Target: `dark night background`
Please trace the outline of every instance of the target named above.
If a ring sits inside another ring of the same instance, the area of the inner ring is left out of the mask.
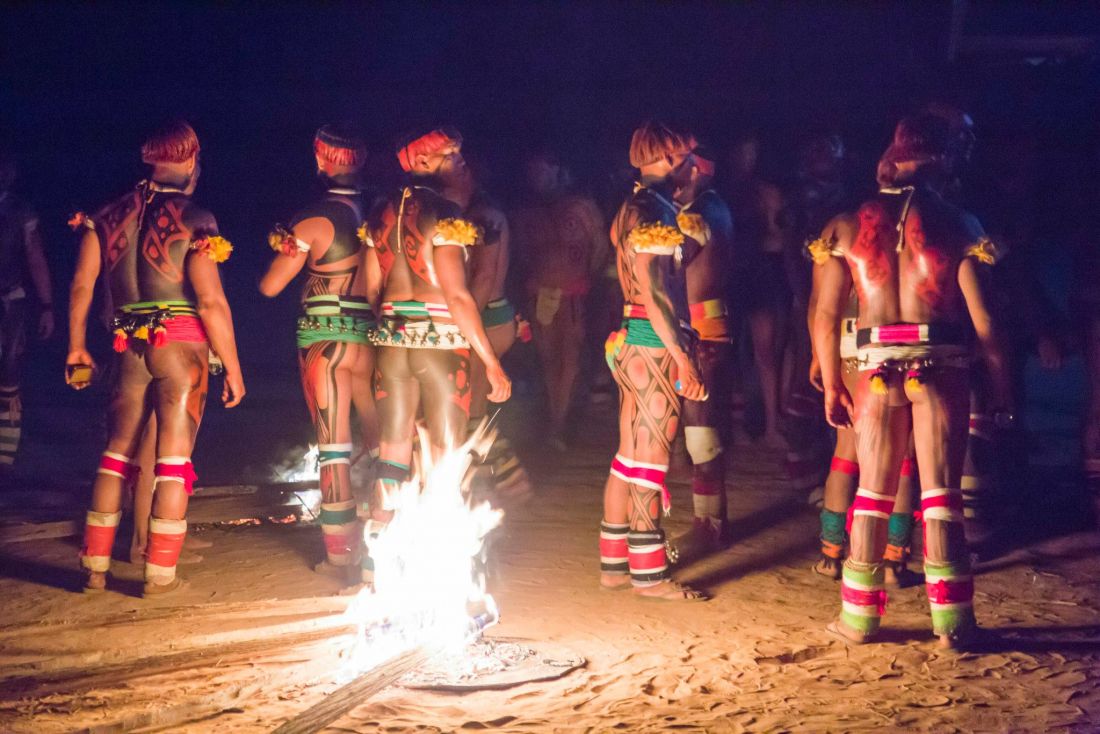
[[[304,426],[305,413],[294,384],[293,331],[296,293],[265,303],[253,287],[270,254],[263,235],[301,205],[313,185],[311,134],[318,125],[334,119],[354,119],[369,133],[377,181],[395,177],[391,139],[418,122],[447,120],[460,127],[492,193],[509,202],[517,185],[511,166],[530,144],[548,142],[563,150],[585,185],[598,190],[612,170],[624,165],[631,128],[643,117],[670,114],[687,119],[719,146],[744,130],[758,130],[764,138],[767,166],[778,177],[791,170],[797,143],[814,130],[836,130],[846,137],[858,182],[870,185],[875,162],[899,116],[931,98],[957,102],[976,118],[980,142],[1025,134],[1037,143],[1046,172],[1094,189],[1092,179],[1075,181],[1073,171],[1095,172],[1098,75],[1093,54],[962,54],[952,63],[947,60],[952,2],[701,2],[199,3],[7,3],[0,13],[0,144],[13,150],[23,165],[17,188],[39,210],[58,301],[63,309],[76,243],[63,222],[75,208],[94,208],[141,177],[138,146],[152,125],[182,115],[196,127],[203,145],[203,175],[196,198],[215,213],[237,252],[224,271],[238,330],[245,374],[253,404],[263,399],[266,384],[291,391]],[[1033,35],[1096,35],[1100,30],[1100,4],[970,3],[964,27],[966,36]],[[66,409],[81,403],[61,384],[64,328],[51,344],[35,349],[28,388],[28,431],[36,432],[35,404]],[[92,347],[105,354],[106,334],[97,334]],[[208,419],[217,424],[224,412],[211,405]]]

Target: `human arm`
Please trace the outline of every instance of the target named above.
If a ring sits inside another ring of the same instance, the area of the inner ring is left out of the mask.
[[[822,381],[821,365],[819,360],[814,337],[815,325],[815,315],[821,276],[821,267],[815,264],[812,271],[811,289],[808,301],[806,321],[808,331],[810,335],[811,357],[808,375],[808,379],[812,386],[820,392],[824,392],[824,385]]]
[[[37,335],[39,339],[47,339],[53,334],[55,323],[53,309],[52,289],[49,272],[42,245],[37,218],[30,218],[24,226],[24,244],[26,260],[31,280],[33,284],[41,311],[38,324]]]
[[[69,309],[69,343],[66,366],[81,365],[95,366],[94,360],[86,348],[87,321],[94,294],[94,288],[100,272],[101,264],[100,242],[95,230],[88,228],[84,232],[80,242],[75,271],[70,290]],[[85,387],[90,383],[71,383],[66,369],[66,382],[78,389]]]
[[[269,242],[278,253],[260,280],[259,289],[263,295],[272,298],[280,294],[300,272],[307,262],[311,250],[327,234],[327,241],[331,243],[334,229],[327,219],[319,217],[310,217],[299,222],[289,232],[278,229],[269,235]]]
[[[363,247],[364,270],[366,279],[366,298],[377,316],[380,312],[380,304],[383,284],[381,267],[376,249],[372,246]]]
[[[840,320],[851,286],[851,276],[845,261],[838,257],[830,257],[815,269],[818,279],[818,289],[814,312],[813,340],[821,371],[821,380],[825,395],[825,416],[830,425],[837,427],[851,427],[854,411],[854,403],[842,381],[840,358]]]
[[[433,247],[435,272],[446,303],[455,322],[485,366],[491,389],[488,399],[493,402],[503,402],[509,398],[511,391],[511,383],[491,345],[485,332],[477,304],[467,286],[463,247],[451,245]]]
[[[484,208],[475,219],[484,232],[482,244],[468,249],[469,261],[469,279],[468,288],[480,313],[493,298],[502,251],[507,252],[510,245],[510,231],[507,219],[502,212],[493,208]]]
[[[985,362],[992,385],[996,410],[1013,413],[1013,404],[1011,383],[1003,337],[990,307],[990,281],[992,274],[989,266],[983,264],[973,257],[964,257],[959,267],[958,280],[974,330],[980,352]]]
[[[638,252],[635,257],[635,266],[642,302],[654,331],[670,354],[677,368],[677,377],[680,384],[679,393],[690,400],[703,400],[706,396],[705,388],[688,351],[687,337],[680,328],[679,321],[669,295],[668,279],[671,275],[671,256],[642,252]]]
[[[222,401],[228,409],[240,404],[246,392],[236,347],[231,311],[223,290],[217,262],[201,253],[192,252],[187,259],[187,275],[196,296],[197,310],[209,339],[211,347],[224,364],[225,374]]]

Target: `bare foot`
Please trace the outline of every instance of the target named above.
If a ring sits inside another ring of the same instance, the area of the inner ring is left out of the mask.
[[[831,622],[825,628],[828,633],[839,639],[846,644],[855,645],[861,645],[873,640],[874,635],[860,632],[850,627],[838,619]]]
[[[107,574],[103,572],[86,571],[85,580],[83,587],[83,593],[94,594],[102,592],[106,589],[106,578]]]
[[[189,533],[184,539],[183,548],[189,550],[199,550],[212,547],[213,543],[211,541],[203,539]]]
[[[887,562],[884,567],[884,584],[891,587],[906,588],[919,584],[922,580],[922,576],[910,570],[905,562]]]
[[[184,565],[192,565],[200,563],[203,559],[203,556],[197,553],[191,552],[184,549],[177,560],[177,564]]]
[[[972,650],[983,643],[990,640],[991,636],[987,631],[975,625],[956,630],[951,633],[938,635],[937,645],[942,649],[954,652],[964,652]]]
[[[362,582],[362,572],[359,564],[335,565],[330,562],[326,559],[315,565],[313,570],[318,574],[335,580],[346,586],[356,584]]]
[[[601,574],[600,579],[600,588],[604,590],[623,590],[631,587],[630,577],[625,574]]]
[[[151,581],[146,581],[143,587],[143,597],[147,598],[153,596],[166,594],[180,589],[184,584],[183,580],[177,576],[167,583],[158,583]]]
[[[842,562],[838,559],[822,556],[811,568],[814,573],[824,576],[833,580],[840,580],[842,573]]]
[[[634,588],[634,593],[642,599],[657,601],[674,601],[697,602],[709,600],[707,596],[702,592],[682,585],[671,580],[666,580],[652,586]]]

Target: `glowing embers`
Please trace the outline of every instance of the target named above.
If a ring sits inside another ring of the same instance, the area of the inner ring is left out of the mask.
[[[415,646],[456,653],[483,629],[496,623],[498,613],[491,597],[485,593],[485,538],[500,523],[504,513],[483,502],[472,501],[469,490],[473,462],[484,456],[493,439],[484,423],[465,444],[432,461],[429,450],[424,450],[410,480],[402,484],[392,497],[394,518],[364,542],[374,566],[374,589],[363,589],[350,609],[364,629],[351,656],[352,673],[361,672]],[[421,447],[430,446],[426,435],[421,433]]]

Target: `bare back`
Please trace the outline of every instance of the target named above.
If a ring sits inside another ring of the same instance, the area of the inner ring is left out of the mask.
[[[319,295],[365,296],[367,291],[366,278],[361,265],[362,245],[356,233],[362,217],[359,191],[343,190],[328,191],[325,196],[295,216],[292,227],[306,229],[314,233],[306,265],[307,274],[302,298]]]
[[[433,264],[433,246],[430,237],[439,221],[461,217],[459,206],[430,188],[410,186],[400,190],[387,202],[371,225],[372,235],[382,274],[383,289],[382,296],[384,301],[415,301],[441,303],[445,300]]]
[[[958,282],[959,266],[975,236],[972,220],[967,214],[927,189],[914,190],[906,212],[907,189],[897,193],[885,192],[864,203],[857,213],[858,227],[851,241],[840,240],[841,250],[849,265],[859,303],[859,322],[861,328],[898,323],[967,322],[968,313]],[[903,223],[903,237],[899,238],[898,221]]]
[[[193,204],[189,198],[178,190],[149,188],[143,183],[139,188],[119,198],[99,211],[95,217],[94,224],[101,246],[101,256],[113,307],[141,302],[194,300],[194,293],[185,276],[185,265],[192,241],[198,237],[217,235],[217,225],[211,214]]]

